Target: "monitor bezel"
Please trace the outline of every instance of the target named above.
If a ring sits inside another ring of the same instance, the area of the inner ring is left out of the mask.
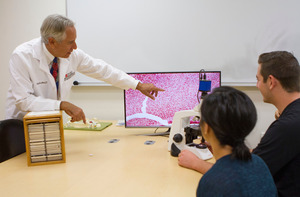
[[[124,109],[124,122],[125,128],[171,128],[171,126],[162,126],[164,125],[156,126],[129,126],[127,125],[126,116],[126,95],[125,97],[126,90],[123,90]],[[200,71],[163,71],[159,72],[130,72],[126,73],[129,75],[134,74],[168,74],[185,73],[199,73],[200,75]],[[206,71],[201,71],[201,73],[219,73],[220,77],[220,81],[219,86],[220,87],[222,83],[222,78],[221,71],[208,71],[204,70]]]

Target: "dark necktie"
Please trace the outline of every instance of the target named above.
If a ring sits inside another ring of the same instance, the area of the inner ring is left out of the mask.
[[[56,56],[53,60],[52,66],[50,70],[50,71],[53,76],[54,80],[56,83],[57,90],[58,90],[59,82],[58,75],[58,71],[59,73],[58,68],[57,58]]]

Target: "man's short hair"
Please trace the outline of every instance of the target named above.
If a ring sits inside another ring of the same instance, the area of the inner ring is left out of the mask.
[[[54,14],[55,15],[50,15],[44,20],[40,30],[42,41],[43,42],[46,44],[48,44],[48,39],[51,37],[55,39],[56,41],[60,42],[64,39],[66,35],[65,34],[66,27],[72,27],[75,25],[74,22],[66,17],[60,15]]]
[[[292,53],[285,51],[273,51],[275,52],[264,53],[259,56],[258,62],[261,66],[260,74],[262,75],[264,83],[265,82],[266,82],[269,76],[271,75],[275,77],[280,83],[284,89],[288,92],[300,92],[300,68],[299,64],[297,60]]]

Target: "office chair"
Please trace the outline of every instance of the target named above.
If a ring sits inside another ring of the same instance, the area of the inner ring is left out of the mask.
[[[0,121],[0,162],[2,162],[11,158],[15,156],[25,152],[25,142],[23,125],[23,121],[15,119],[6,119],[8,120],[4,120]]]

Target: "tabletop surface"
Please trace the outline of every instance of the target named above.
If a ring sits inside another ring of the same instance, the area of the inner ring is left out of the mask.
[[[66,163],[33,166],[27,167],[27,161],[26,154],[24,153],[4,162],[0,163],[0,186],[1,196],[5,197],[24,196],[43,196],[84,197],[97,196],[137,196],[141,197],[154,196],[195,196],[197,185],[202,175],[195,171],[178,166],[177,157],[172,157],[167,149],[168,143],[168,137],[160,136],[144,136],[139,134],[154,133],[156,128],[130,128],[118,127],[113,121],[113,125],[102,131],[91,131],[69,130],[64,130],[65,138]],[[156,132],[164,132],[167,128],[161,128]],[[147,144],[146,141],[153,141],[153,144]],[[112,141],[116,143],[109,143]]]

